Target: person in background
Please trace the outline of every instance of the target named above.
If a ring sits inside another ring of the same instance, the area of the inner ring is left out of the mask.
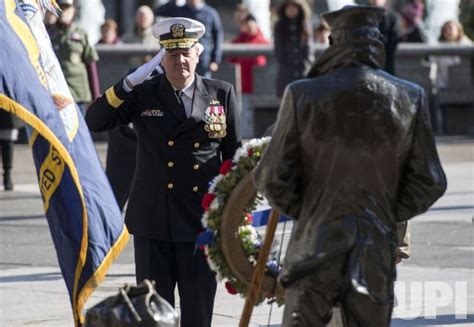
[[[76,10],[73,0],[57,0],[57,3],[61,9],[61,12],[54,27],[50,29],[50,37],[52,45],[59,62],[69,88],[74,99],[81,110],[82,114],[84,114],[89,103],[100,95],[99,86],[99,81],[96,64],[99,58],[95,49],[89,42],[86,32],[73,23]]]
[[[373,6],[386,9],[384,15],[380,23],[379,28],[384,37],[383,39],[385,50],[385,63],[383,69],[389,73],[395,76],[396,66],[395,62],[396,56],[396,50],[403,36],[402,25],[401,19],[398,13],[393,10],[387,6],[387,0],[369,0],[369,4]]]
[[[220,63],[222,59],[222,47],[224,36],[224,32],[221,20],[219,14],[216,9],[206,4],[204,0],[188,0],[186,5],[183,8],[184,17],[194,19],[202,23],[206,27],[206,32],[199,42],[204,46],[204,51],[201,55],[197,68],[197,73],[205,77],[211,77],[212,73],[217,72]]]
[[[118,35],[118,27],[116,22],[112,19],[107,19],[101,27],[101,37],[98,43],[101,44],[118,44],[122,43]]]
[[[122,42],[132,44],[141,44],[147,46],[157,46],[158,44],[152,33],[152,29],[155,18],[154,14],[150,7],[143,5],[138,8],[135,15],[135,25],[134,29],[126,34],[122,38]],[[129,65],[132,67],[137,67],[143,64],[143,56],[131,56],[129,59]]]
[[[430,78],[432,85],[432,99],[431,114],[432,124],[438,134],[442,135],[446,129],[446,112],[447,108],[439,103],[438,93],[443,91],[449,88],[449,73],[450,67],[456,66],[461,64],[461,57],[454,55],[436,55],[429,58],[430,64]],[[440,43],[462,45],[472,45],[472,41],[468,37],[464,35],[464,31],[462,26],[458,21],[448,20],[442,25],[438,41]]]
[[[242,23],[247,17],[250,13],[248,6],[245,4],[241,3],[237,5],[233,13],[233,18],[234,24],[240,31],[240,27]]]
[[[143,5],[138,8],[135,15],[135,25],[133,30],[125,34],[122,38],[122,43],[136,43],[151,46],[156,46],[157,44],[156,40],[152,34],[152,28],[154,21],[154,14],[150,7]]]
[[[318,26],[315,30],[314,35],[314,42],[317,44],[325,45],[329,45],[329,39],[330,31],[329,27],[325,21],[321,20],[319,25]]]
[[[424,4],[422,0],[412,0],[403,7],[400,12],[402,17],[403,25],[403,33],[402,42],[415,43],[426,43],[428,39],[421,25],[423,17],[424,8]]]
[[[433,56],[430,58],[432,63],[436,65],[435,83],[438,90],[442,90],[449,87],[449,67],[461,64],[461,58],[458,56],[446,55],[444,56]],[[449,20],[442,25],[439,37],[438,39],[439,43],[445,43],[461,45],[472,45],[472,41],[465,35],[462,25],[457,21]],[[433,65],[431,68],[434,69]]]
[[[278,9],[278,20],[275,26],[274,39],[275,52],[278,65],[276,92],[277,96],[281,97],[287,84],[295,80],[303,78],[311,62],[310,52],[311,32],[311,12],[306,2],[301,0],[285,0]]]
[[[266,57],[261,55],[257,56],[251,57],[241,57],[231,58],[231,63],[236,63],[240,65],[241,77],[242,104],[241,125],[241,134],[242,138],[252,138],[254,135],[254,120],[253,111],[250,104],[250,97],[253,92],[253,70],[255,66],[264,66],[266,63]],[[256,20],[254,16],[249,14],[240,22],[240,32],[239,36],[232,40],[232,43],[259,44],[269,44],[268,40],[265,39],[259,28]]]
[[[181,10],[181,7],[185,5],[186,1],[187,0],[171,0],[166,3],[159,6],[154,10],[155,16],[158,18],[162,18],[175,17],[179,16],[179,10]]]
[[[453,44],[466,45],[472,45],[472,40],[467,37],[464,33],[464,29],[460,22],[453,20],[448,20],[442,25],[441,30],[438,41],[441,42],[445,42]]]
[[[224,37],[224,33],[221,20],[219,14],[216,9],[206,4],[204,0],[187,0],[185,5],[180,6],[176,0],[174,5],[165,4],[159,7],[155,10],[156,16],[173,17],[186,17],[200,22],[205,26],[206,32],[199,42],[204,46],[204,50],[200,57],[197,67],[197,73],[202,76],[209,78],[212,76],[212,73],[217,72],[220,63],[222,59],[222,46]]]
[[[11,175],[11,173],[13,166],[13,161],[14,143],[18,138],[18,128],[22,127],[23,125],[20,120],[10,113],[0,108],[0,141],[1,155],[3,171],[3,185],[5,191],[12,191],[14,187]]]
[[[51,11],[47,10],[45,13],[45,15],[43,21],[48,34],[50,34],[57,22],[57,16],[53,13]]]

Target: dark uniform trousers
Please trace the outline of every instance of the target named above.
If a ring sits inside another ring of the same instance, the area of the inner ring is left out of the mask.
[[[174,291],[177,284],[180,297],[181,327],[188,327],[211,326],[214,299],[216,291],[216,284],[215,273],[211,271],[205,259],[203,251],[196,248],[194,243],[180,243],[160,241],[134,236],[134,241],[137,284],[145,279],[156,280],[156,291],[174,307],[175,301]]]
[[[218,174],[223,160],[231,159],[240,144],[238,108],[232,85],[223,81],[206,79],[196,75],[191,117],[187,117],[165,75],[156,75],[127,93],[123,89],[121,81],[92,103],[86,114],[86,120],[90,129],[96,132],[110,130],[118,125],[132,122],[137,137],[136,164],[125,220],[128,229],[134,236],[137,283],[146,278],[155,281],[158,293],[173,305],[175,286],[179,291],[182,326],[197,327],[210,327],[216,287],[215,276],[209,268],[202,252],[195,249],[194,241],[202,228],[200,221],[203,211],[201,202],[208,189],[209,182]],[[124,160],[119,159],[119,170],[125,171]],[[216,126],[226,133],[214,133]]]

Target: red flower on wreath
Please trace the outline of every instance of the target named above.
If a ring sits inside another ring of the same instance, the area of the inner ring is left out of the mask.
[[[231,170],[232,166],[232,160],[228,159],[224,161],[220,168],[220,174],[225,175]]]
[[[237,291],[228,280],[227,282],[226,280],[225,285],[225,286],[228,292],[229,293],[233,295],[237,294],[238,293]]]
[[[217,196],[213,193],[206,193],[204,197],[201,204],[204,210],[206,211],[208,210],[211,203],[214,199]]]
[[[245,214],[246,218],[246,222],[249,224],[252,224],[253,222],[253,217],[251,213],[247,213]]]
[[[248,156],[250,156],[250,158],[253,154],[254,150],[253,148],[249,148],[248,151]]]

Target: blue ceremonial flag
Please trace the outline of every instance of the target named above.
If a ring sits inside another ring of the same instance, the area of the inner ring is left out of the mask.
[[[26,123],[45,212],[57,253],[59,265],[69,293],[76,326],[80,326],[84,322],[83,311],[85,303],[93,291],[104,277],[108,268],[124,247],[128,240],[128,234],[108,181],[104,173],[85,122],[68,90],[42,21],[44,8],[35,0],[0,0],[0,109],[14,114]],[[43,4],[51,1],[41,0]]]

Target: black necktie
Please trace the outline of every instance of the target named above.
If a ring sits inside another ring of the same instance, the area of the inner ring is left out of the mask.
[[[183,110],[186,115],[186,112],[183,100],[182,99],[183,91],[181,90],[175,90],[174,92],[177,99],[178,103]]]

